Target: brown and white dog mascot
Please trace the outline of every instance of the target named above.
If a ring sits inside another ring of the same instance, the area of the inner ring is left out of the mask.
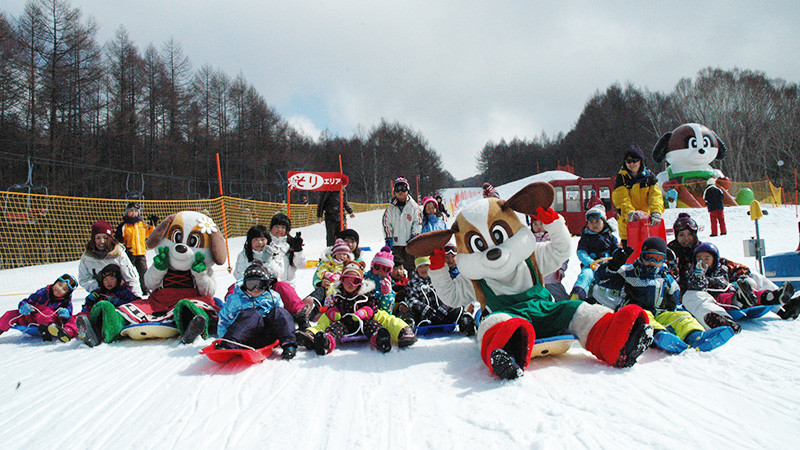
[[[484,198],[469,205],[461,211],[450,229],[422,234],[409,242],[407,250],[417,256],[431,255],[430,277],[438,296],[453,306],[464,306],[476,300],[491,313],[480,322],[478,334],[482,361],[499,377],[509,379],[520,376],[529,363],[535,339],[571,333],[577,336],[580,343],[599,359],[617,367],[631,366],[652,340],[652,330],[645,312],[636,305],[628,305],[615,312],[605,307],[576,300],[556,303],[542,283],[542,275],[554,272],[572,253],[570,235],[563,218],[552,209],[553,189],[548,183],[531,183],[506,201],[496,198]],[[532,232],[518,217],[517,212],[529,215],[543,222],[551,242],[537,242]],[[446,264],[443,246],[454,236],[458,251],[457,262],[460,275],[451,280]]]
[[[664,192],[674,188],[678,193],[678,207],[689,207],[696,208],[705,206],[703,195],[708,179],[715,179],[715,183],[723,192],[725,205],[736,206],[736,201],[728,192],[732,184],[730,179],[724,176],[722,170],[712,168],[710,162],[724,159],[727,153],[727,149],[724,143],[715,132],[703,125],[695,123],[688,123],[681,125],[672,131],[664,134],[655,145],[653,151],[654,160],[658,163],[666,161],[668,165],[667,169],[657,175],[658,182]]]
[[[224,264],[226,257],[224,238],[210,217],[196,211],[183,211],[169,216],[158,225],[147,239],[147,248],[158,248],[152,265],[145,274],[145,284],[152,292],[149,298],[127,304],[119,308],[128,321],[133,323],[160,322],[173,319],[184,343],[192,342],[199,334],[207,337],[209,326],[217,323],[220,306],[214,298],[216,283],[213,277],[213,264]]]

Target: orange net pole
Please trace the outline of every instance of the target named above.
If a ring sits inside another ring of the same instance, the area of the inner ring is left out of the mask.
[[[224,234],[226,245],[227,269],[230,274],[232,271],[230,260],[230,255],[228,241],[228,237],[227,222],[223,192],[221,173],[220,160],[219,153],[216,153],[216,162],[218,174],[219,189],[220,193],[221,208]]]

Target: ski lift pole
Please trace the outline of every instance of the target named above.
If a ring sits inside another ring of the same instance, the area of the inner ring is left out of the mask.
[[[230,255],[228,242],[228,238],[227,221],[225,208],[224,201],[222,181],[221,175],[220,160],[219,153],[216,153],[216,160],[218,175],[220,198],[221,204],[221,208],[223,223],[223,228],[226,246],[227,269],[230,274],[232,270],[230,263]]]

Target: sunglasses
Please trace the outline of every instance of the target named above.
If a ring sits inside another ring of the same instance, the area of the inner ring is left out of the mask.
[[[666,258],[666,254],[664,253],[652,251],[646,251],[642,252],[640,257],[642,261],[650,263],[654,263],[659,264],[664,262]]]
[[[354,276],[344,276],[341,280],[344,285],[351,287],[356,287],[361,285],[362,283],[362,279],[358,277]]]
[[[636,159],[625,159],[624,163],[625,162],[627,164],[632,164],[640,161],[642,160]]]
[[[71,290],[69,291],[73,291],[78,288],[77,282],[74,278],[66,276],[62,276],[57,279],[57,280],[62,282]]]
[[[399,185],[394,188],[395,193],[396,192],[407,192],[408,190],[408,186],[404,185]]]
[[[244,285],[245,290],[250,291],[258,290],[262,291],[266,291],[268,285],[268,281],[264,279],[248,279],[243,282],[243,287]]]
[[[393,267],[385,265],[379,263],[375,263],[374,265],[373,263],[373,270],[377,272],[389,273],[392,271]]]

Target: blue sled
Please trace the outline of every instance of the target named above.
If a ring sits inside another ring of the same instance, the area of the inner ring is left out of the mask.
[[[39,337],[38,324],[33,324],[31,325],[16,325],[12,326],[12,328],[29,335]]]
[[[778,307],[780,305],[759,305],[751,307],[742,309],[738,309],[725,310],[733,319],[737,321],[742,320],[759,318]]]

